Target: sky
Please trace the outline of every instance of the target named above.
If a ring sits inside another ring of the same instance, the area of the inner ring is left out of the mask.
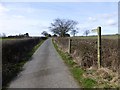
[[[0,2],[0,32],[1,34],[4,33],[8,36],[9,35],[17,35],[27,33],[29,33],[30,36],[41,36],[41,34],[43,31],[47,31],[48,33],[52,34],[48,27],[50,26],[53,21],[54,23],[54,19],[58,18],[63,19],[69,19],[77,21],[79,24],[76,26],[79,28],[78,31],[77,36],[82,35],[83,35],[84,31],[87,30],[91,30],[96,28],[99,26],[101,26],[102,30],[102,34],[114,34],[118,33],[118,2],[8,2],[5,0],[6,2]],[[91,32],[90,35],[96,35],[96,32]]]

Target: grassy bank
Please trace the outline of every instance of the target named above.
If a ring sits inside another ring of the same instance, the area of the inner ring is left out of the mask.
[[[31,60],[31,58],[34,53],[40,46],[45,40],[40,40],[40,42],[36,45],[28,52],[26,52],[26,54],[24,55],[24,59],[23,57],[20,61],[16,62],[11,63],[13,62],[8,62],[3,65],[3,76],[4,74],[3,78],[4,78],[2,82],[2,88],[5,89],[7,88],[5,87],[8,87],[11,80],[12,80],[17,76],[20,71],[22,71],[22,68],[25,63],[29,60]]]
[[[34,53],[41,45],[45,40],[41,40],[43,41],[39,41],[41,42],[37,44],[28,55],[29,57],[30,58]]]
[[[71,72],[73,76],[78,82],[81,88],[83,87],[84,88],[92,88],[96,86],[97,86],[97,82],[94,80],[90,78],[85,78],[84,79],[83,74],[86,72],[82,69],[74,62],[72,57],[67,53],[62,52],[54,42],[53,40],[53,42],[54,46],[59,54],[62,58],[66,64],[69,68],[69,69]]]

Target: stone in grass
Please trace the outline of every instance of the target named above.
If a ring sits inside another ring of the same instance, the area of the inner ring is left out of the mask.
[[[96,71],[97,69],[97,67],[95,66],[92,66],[86,70]]]

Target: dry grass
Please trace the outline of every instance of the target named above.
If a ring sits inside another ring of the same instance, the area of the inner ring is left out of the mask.
[[[97,66],[97,39],[88,39],[88,36],[85,40],[85,36],[83,40],[83,38],[81,39],[82,38],[76,39],[72,38],[71,43],[71,54],[73,58],[74,58],[76,63],[78,63],[81,67],[86,68],[88,68],[92,66],[96,66],[97,68],[96,64]],[[101,59],[102,57],[101,63],[102,67],[108,68],[114,70],[112,71],[117,71],[118,69],[118,61],[119,63],[118,58],[118,40],[117,38],[115,39],[102,39],[102,55]],[[55,40],[56,42],[63,51],[66,52],[68,51],[68,38],[56,38]]]
[[[94,79],[96,82],[97,80],[98,86],[97,84],[96,88],[113,88],[120,87],[118,84],[118,80],[119,82],[118,77],[118,73],[116,73],[111,70],[107,68],[103,68],[97,69],[96,70],[92,68],[88,68],[87,70],[86,68],[86,73],[83,74],[84,79],[85,78],[89,78],[87,77]]]
[[[120,77],[118,75],[119,70],[120,70],[118,66],[120,66],[119,63],[120,62],[118,52],[118,36],[114,36],[116,35],[112,36],[102,36],[102,57],[101,64],[102,68],[101,69],[97,69],[97,37],[77,37],[71,38],[71,53],[70,53],[73,58],[75,63],[77,63],[78,66],[85,70],[86,70],[86,72],[83,76],[87,78],[89,77],[96,80],[94,81],[97,81],[98,85],[98,86],[95,87],[105,88],[112,87],[112,88],[116,87],[120,87],[118,84],[119,81],[120,83]],[[62,51],[67,52],[68,50],[68,42],[69,38],[56,38],[54,39],[57,44]]]

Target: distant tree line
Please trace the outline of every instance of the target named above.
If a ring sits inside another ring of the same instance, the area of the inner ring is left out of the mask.
[[[71,31],[71,35],[76,36],[77,32],[78,34],[78,30],[77,26],[78,22],[73,20],[66,19],[62,19],[59,18],[55,19],[53,23],[52,22],[49,28],[50,30],[53,34],[53,35],[50,34],[46,31],[42,31],[44,32],[40,33],[46,37],[58,37],[56,36],[63,37],[70,37],[69,31],[70,33]],[[14,36],[7,36],[10,38],[18,38],[29,37],[29,34],[27,33],[25,34],[21,34]],[[87,35],[91,32],[89,30],[85,30],[83,34],[84,35],[89,36]],[[6,37],[5,33],[3,33],[2,37]]]
[[[8,36],[8,38],[22,38],[29,37],[29,33],[24,33],[26,34],[21,34],[13,36]]]
[[[46,37],[51,37],[51,33],[50,35],[47,31],[42,31],[44,32],[40,33]]]
[[[52,24],[51,22],[51,26],[49,28],[50,30],[53,34],[53,36],[46,31],[42,31],[44,32],[40,33],[46,37],[58,37],[56,36],[63,37],[70,37],[70,34],[74,36],[72,37],[76,36],[76,35],[78,32],[79,27],[78,29],[77,26],[78,22],[73,20],[65,19],[61,19],[57,18],[57,20],[56,18]],[[83,34],[83,35],[88,36],[89,33],[90,35],[90,30],[85,30]],[[72,32],[69,34],[67,33]]]

